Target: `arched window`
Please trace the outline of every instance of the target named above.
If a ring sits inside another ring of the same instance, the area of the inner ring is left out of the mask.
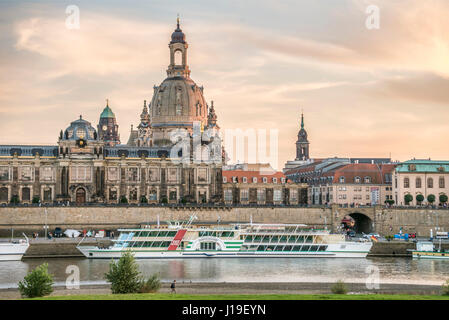
[[[354,178],[354,182],[357,183],[361,183],[361,178],[357,176],[357,177]]]
[[[433,178],[428,178],[427,181],[427,187],[429,188],[433,188]]]
[[[368,176],[364,178],[364,182],[368,184],[371,183],[371,177]]]
[[[345,183],[345,177],[340,177],[339,180],[340,183]]]
[[[439,188],[445,188],[445,181],[444,177],[439,177]]]
[[[421,178],[417,177],[419,178],[416,178],[415,185],[416,183],[416,188],[421,188],[422,186],[422,182]]]
[[[174,61],[175,65],[179,66],[182,65],[182,51],[178,50],[174,52]]]
[[[407,177],[405,178],[404,179],[404,188],[409,188],[410,186],[410,181],[408,177]]]

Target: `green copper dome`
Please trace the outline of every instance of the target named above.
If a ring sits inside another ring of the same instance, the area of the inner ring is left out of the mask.
[[[109,106],[106,106],[100,116],[100,118],[115,118],[115,114],[114,114]]]

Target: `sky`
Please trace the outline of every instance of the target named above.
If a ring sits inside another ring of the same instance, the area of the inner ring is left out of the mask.
[[[371,0],[269,1],[265,0],[129,1],[16,1],[0,0],[0,144],[56,144],[60,132],[81,115],[95,126],[107,99],[116,116],[122,142],[128,141],[131,124],[137,126],[144,100],[151,100],[154,85],[158,85],[165,79],[169,58],[168,42],[175,27],[178,13],[188,44],[188,62],[193,80],[204,87],[204,95],[207,101],[213,100],[221,129],[278,129],[278,147],[277,168],[282,169],[285,162],[295,158],[295,145],[302,110],[310,143],[311,158],[339,157],[390,157],[402,161],[415,158],[449,159],[449,148],[446,144],[449,130],[449,0]],[[79,9],[79,29],[68,29],[66,7],[75,4]],[[368,29],[365,24],[372,12],[366,12],[370,4],[379,7],[379,29]]]

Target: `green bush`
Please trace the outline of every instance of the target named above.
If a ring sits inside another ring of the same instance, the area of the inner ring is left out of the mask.
[[[13,195],[11,199],[11,203],[14,204],[18,204],[20,201],[18,195]]]
[[[430,203],[434,203],[436,199],[435,195],[431,194],[427,196],[427,201]]]
[[[334,294],[346,294],[348,290],[346,286],[344,282],[345,281],[339,280],[331,286],[331,292]]]
[[[128,202],[128,198],[127,200],[126,196],[122,196],[120,199],[120,203],[125,204],[129,203]]]
[[[143,195],[140,200],[141,203],[148,203],[148,201],[145,195]]]
[[[418,194],[416,197],[417,202],[422,203],[420,202],[424,201],[424,196],[422,194]]]
[[[407,204],[407,205],[411,202],[413,201],[413,196],[410,194],[406,194],[404,197],[405,204]]]
[[[109,268],[109,272],[105,274],[107,282],[111,283],[111,290],[113,294],[138,293],[141,288],[141,284],[142,280],[141,275],[138,269],[138,266],[132,253],[128,251],[123,253],[121,257],[117,262],[111,261]]]
[[[445,194],[441,194],[439,197],[440,204],[441,203],[446,203],[448,200],[448,196]]]
[[[186,204],[187,202],[187,200],[184,196],[181,200],[182,205],[183,204]]]
[[[142,280],[141,285],[140,291],[138,292],[145,293],[151,293],[156,292],[160,289],[161,285],[161,283],[158,275],[157,274],[153,274],[152,276],[145,281],[146,280]]]
[[[446,280],[444,284],[442,286],[442,295],[449,295],[449,279],[447,280]]]
[[[164,197],[161,199],[161,203],[165,203],[164,204],[168,203],[168,201],[166,197]]]
[[[53,277],[48,272],[48,264],[44,263],[33,270],[26,275],[23,281],[18,282],[18,287],[22,297],[26,297],[30,298],[37,297],[41,297],[49,294],[54,291],[52,287],[53,283]]]
[[[391,205],[392,205],[396,202],[394,200],[390,199],[386,200],[385,199],[385,203]]]
[[[38,204],[40,201],[40,200],[39,196],[34,196],[32,200],[33,205],[34,204]]]

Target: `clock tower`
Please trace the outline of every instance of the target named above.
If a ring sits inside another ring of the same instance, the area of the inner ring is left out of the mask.
[[[120,139],[118,131],[118,126],[116,122],[115,114],[112,111],[108,104],[108,99],[107,104],[100,116],[99,124],[98,125],[98,130],[99,138],[104,141],[106,146],[114,146],[120,143]]]

